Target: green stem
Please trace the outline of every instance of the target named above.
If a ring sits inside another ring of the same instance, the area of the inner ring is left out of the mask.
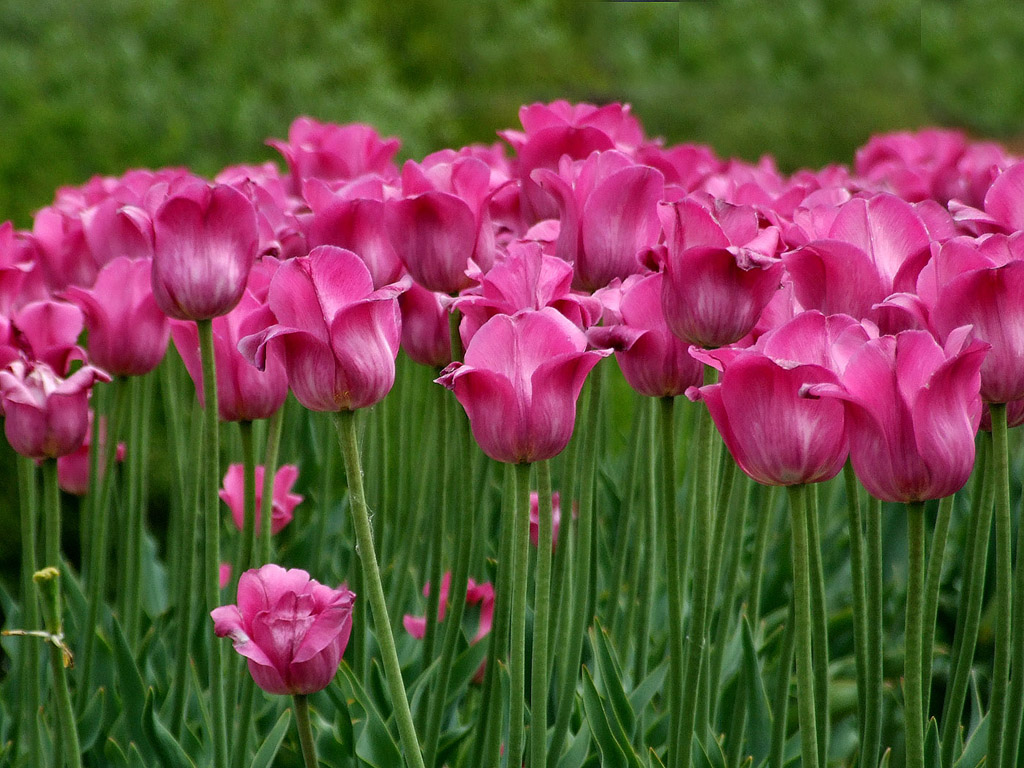
[[[567,643],[563,646],[567,651],[561,669],[557,716],[549,749],[548,762],[549,768],[555,768],[567,733],[572,712],[584,636],[590,621],[590,594],[594,517],[594,490],[597,459],[597,441],[602,402],[603,370],[599,364],[592,372],[590,378],[590,390],[582,451],[582,467],[580,481],[580,501],[571,616],[567,630]]]
[[[867,514],[867,622],[866,683],[863,764],[871,767],[878,764],[881,741],[881,730],[883,710],[883,624],[881,502],[870,496]]]
[[[204,468],[204,509],[205,513],[204,544],[205,563],[203,578],[205,597],[205,610],[207,614],[220,604],[219,576],[220,552],[219,540],[220,525],[218,488],[221,480],[219,465],[219,424],[218,401],[212,320],[197,321],[203,373],[205,453]],[[225,680],[221,642],[210,642],[210,677],[211,715],[213,730],[215,768],[228,768],[224,688]]]
[[[131,403],[129,417],[129,443],[131,450],[127,457],[128,473],[128,497],[126,521],[127,539],[125,550],[126,575],[122,618],[129,647],[137,651],[140,631],[142,547],[144,521],[141,488],[145,459],[141,449],[144,416],[143,409],[143,383],[141,377],[133,377],[128,383],[131,388]]]
[[[81,753],[71,698],[66,675],[63,650],[52,643],[48,643],[56,698],[60,731],[60,743],[69,768],[81,768]],[[63,639],[62,630],[59,568],[50,566],[36,572],[33,578],[39,589],[47,631],[57,638]],[[47,475],[52,474],[52,489],[47,488],[45,506],[50,517],[49,507],[59,507],[56,479],[56,460],[47,459],[44,463],[44,484],[49,485]],[[59,508],[53,512],[59,516]]]
[[[234,768],[245,768],[249,757],[249,742],[256,685],[249,674],[243,674],[241,678],[241,702],[235,727],[234,742]]]
[[[501,514],[501,531],[497,564],[494,622],[490,636],[482,698],[482,705],[478,727],[478,736],[471,765],[482,765],[491,768],[499,768],[503,715],[501,704],[498,666],[506,656],[508,645],[509,610],[511,593],[510,582],[512,575],[512,543],[515,520],[515,474],[513,465],[504,465],[505,474]]]
[[[1024,712],[1024,518],[1018,521],[1016,548],[1016,558],[1013,589],[1013,603],[1012,612],[1013,622],[1011,648],[1012,662],[1012,674],[1007,702],[1007,711],[1018,713]],[[1022,717],[1016,716],[1006,719],[1002,750],[1002,768],[1017,768],[1022,724]]]
[[[658,452],[657,423],[660,404],[657,398],[648,398],[650,404],[647,437],[647,448],[648,456],[646,478],[647,499],[644,508],[645,519],[644,523],[645,543],[642,561],[642,576],[639,581],[638,601],[640,612],[637,628],[633,676],[636,685],[647,676],[650,642],[649,635],[657,575],[658,510],[659,492],[656,456]],[[637,713],[637,737],[634,745],[642,753],[644,744],[644,709]]]
[[[129,403],[127,381],[120,380],[115,383],[116,395],[104,445],[103,472],[92,489],[90,501],[93,511],[92,515],[88,593],[88,606],[85,627],[89,628],[84,633],[84,645],[81,655],[80,687],[77,692],[77,709],[80,714],[87,704],[92,685],[92,670],[99,609],[105,598],[107,567],[109,556],[109,510],[114,483],[114,468],[120,431]],[[93,443],[93,451],[98,453],[101,442]]]
[[[294,694],[293,699],[293,710],[295,714],[297,727],[305,768],[317,768],[319,767],[309,714],[308,697],[302,694]]]
[[[808,534],[808,522],[807,485],[789,486],[793,551],[793,573],[795,596],[795,623],[796,631],[795,646],[797,665],[798,697],[798,719],[801,737],[802,766],[824,768],[818,763],[817,728],[814,671],[812,656],[812,607],[810,561]]]
[[[414,768],[425,768],[410,710],[387,609],[373,543],[373,539],[364,492],[356,432],[355,412],[341,411],[336,415],[339,440],[344,459],[350,497],[350,504],[357,545],[357,551],[362,567],[363,580],[370,604],[390,695],[407,763]]]
[[[21,519],[22,599],[24,625],[31,630],[38,629],[40,620],[37,593],[32,580],[36,569],[36,561],[38,514],[37,479],[35,464],[32,459],[19,455],[16,460],[18,476]],[[21,670],[20,680],[25,694],[25,703],[21,725],[21,733],[28,733],[27,741],[29,766],[37,768],[42,764],[39,711],[41,700],[39,677],[39,658],[34,646],[28,645],[20,652]]]
[[[615,523],[613,538],[614,545],[613,564],[613,579],[610,594],[609,613],[611,617],[610,632],[614,645],[621,648],[628,648],[631,624],[630,619],[633,612],[635,581],[632,576],[633,567],[639,561],[638,550],[643,540],[642,531],[638,533],[637,529],[642,523],[634,520],[635,515],[619,514]],[[645,427],[644,411],[639,411],[631,423],[627,449],[629,459],[626,471],[626,488],[623,500],[623,509],[635,509],[636,490],[639,480],[638,468],[642,450]],[[625,606],[620,605],[624,596]]]
[[[238,422],[243,462],[243,524],[241,534],[241,545],[238,551],[232,582],[236,582],[243,572],[254,565],[253,557],[257,538],[257,518],[255,485],[256,468],[252,421]],[[264,481],[267,474],[265,468]]]
[[[516,469],[516,515],[514,524],[512,549],[513,561],[512,596],[509,669],[510,677],[510,719],[507,755],[509,765],[521,765],[525,728],[524,716],[525,708],[525,633],[527,598],[529,546],[529,522],[530,464],[517,464]]]
[[[455,408],[458,406],[443,388],[438,387],[435,394],[439,396],[442,416],[438,437],[441,445],[441,466],[439,470],[441,481],[441,513],[436,515],[433,520],[433,535],[430,545],[430,570],[428,576],[431,588],[427,598],[426,628],[424,637],[423,656],[424,669],[434,661],[434,650],[438,628],[439,597],[443,568],[447,513],[450,501],[452,481],[449,477],[453,464],[452,457],[454,446],[453,432],[456,420]]]
[[[934,649],[935,626],[944,556],[954,503],[954,496],[950,495],[940,501],[927,564],[927,573],[925,582],[922,645],[922,670],[923,692],[922,709],[924,720],[928,720],[931,695],[932,668]]]
[[[779,657],[777,673],[772,705],[772,728],[768,764],[770,768],[783,768],[790,685],[796,636],[795,594],[790,601]]]
[[[853,608],[854,648],[856,667],[857,695],[857,718],[861,753],[864,754],[864,728],[866,709],[866,688],[867,628],[866,605],[866,576],[864,558],[864,529],[856,478],[851,462],[847,460],[843,472],[848,520],[851,555],[851,580]]]
[[[1009,467],[1006,404],[994,404],[990,406],[994,450],[995,482],[996,591],[995,632],[995,655],[992,674],[992,689],[990,699],[987,765],[994,768],[1001,766],[1004,723],[1006,716],[1006,698],[1011,658],[1012,616],[1011,517],[1009,483]]]
[[[477,525],[476,506],[472,503],[473,493],[465,492],[460,495],[460,508],[458,512],[458,539],[454,572],[449,588],[447,619],[436,681],[430,704],[426,736],[424,740],[426,765],[434,765],[437,752],[442,717],[447,703],[450,675],[462,629],[462,621],[465,608],[469,569]],[[455,443],[455,449],[462,458],[461,465],[467,468],[470,464],[470,440],[467,432],[468,426],[464,420],[456,419],[457,423],[449,436],[449,441]],[[439,582],[438,588],[432,592],[440,593]],[[445,482],[446,488],[451,482]]]
[[[923,596],[925,577],[925,510],[923,502],[907,502],[908,548],[908,565],[905,642],[905,691],[904,724],[906,743],[906,768],[924,768],[924,731],[922,666]]]
[[[671,397],[659,398],[661,450],[661,521],[666,550],[666,567],[669,632],[667,655],[669,660],[668,686],[669,742],[668,760],[670,765],[678,758],[684,675],[683,594],[683,578],[680,548],[679,532],[682,526],[675,504],[675,400]]]
[[[812,610],[814,684],[815,690],[815,709],[819,767],[826,768],[829,738],[829,666],[827,621],[828,613],[826,602],[818,517],[817,486],[808,486],[804,492],[807,503],[807,517]]]
[[[978,460],[980,465],[972,499],[970,525],[965,549],[966,555],[949,676],[951,682],[948,686],[943,709],[943,714],[940,765],[944,768],[951,768],[954,760],[955,743],[963,712],[980,624],[993,508],[994,482],[994,464],[992,460],[992,432],[981,434]]]
[[[699,441],[696,485],[694,489],[696,495],[693,545],[693,591],[690,626],[686,641],[686,664],[681,703],[682,713],[679,719],[679,730],[670,730],[669,767],[689,768],[692,756],[690,745],[695,732],[701,672],[707,637],[708,591],[705,587],[711,579],[710,566],[711,536],[713,525],[712,515],[716,497],[713,486],[714,465],[716,450],[714,424],[706,408],[701,408],[698,426]],[[714,384],[717,380],[718,371],[705,364],[705,384]],[[676,750],[672,750],[674,734]]]
[[[747,597],[748,615],[752,627],[756,628],[761,618],[760,611],[763,574],[763,568],[770,530],[776,514],[776,501],[778,490],[778,486],[767,487],[767,500],[762,506],[757,530],[751,567],[749,592]]]
[[[49,566],[60,569],[61,565],[60,545],[61,541],[61,528],[60,501],[56,459],[44,459],[41,465],[43,482],[44,566]]]
[[[549,629],[552,534],[553,527],[552,512],[552,488],[550,467],[548,461],[538,463],[538,486],[539,510],[536,576],[534,598],[534,626],[532,651],[531,710],[531,765],[542,767],[546,765],[547,755],[547,728]]]

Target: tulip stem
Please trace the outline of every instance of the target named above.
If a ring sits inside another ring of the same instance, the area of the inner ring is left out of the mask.
[[[550,596],[553,525],[551,472],[548,460],[537,464],[539,509],[536,575],[534,598],[534,627],[532,651],[531,708],[531,765],[544,768],[547,758],[547,708],[549,688],[548,671]]]
[[[309,713],[308,698],[306,694],[293,694],[293,708],[296,719],[296,725],[299,737],[305,768],[318,768],[319,764],[317,757],[315,743],[313,736]]]
[[[931,697],[931,687],[934,647],[935,627],[942,570],[947,540],[955,497],[951,495],[942,499],[939,504],[937,518],[927,562],[927,573],[925,582],[922,645],[922,673],[923,689],[922,712],[926,722],[928,719]]]
[[[85,625],[80,678],[81,684],[78,690],[77,710],[81,713],[87,704],[89,693],[92,689],[92,668],[99,609],[105,597],[106,576],[109,551],[109,510],[114,482],[114,465],[120,431],[129,403],[127,381],[117,379],[114,384],[116,392],[103,450],[103,472],[97,476],[95,485],[90,485],[90,503],[92,511],[87,617]],[[93,444],[92,451],[99,453],[101,440]],[[99,422],[100,416],[96,415],[95,419]]]
[[[768,764],[769,768],[783,768],[791,677],[796,634],[795,603],[795,594],[789,600],[786,622],[782,638],[772,703],[772,726]]]
[[[22,604],[24,625],[31,630],[39,628],[39,604],[32,578],[36,570],[36,557],[38,514],[37,475],[34,460],[19,455],[17,459],[22,543]],[[23,739],[28,745],[28,764],[32,768],[38,768],[42,763],[39,710],[41,699],[39,679],[39,658],[34,646],[27,646],[19,653],[21,670],[20,682],[24,686],[25,704],[21,726]],[[27,729],[28,737],[23,735]]]
[[[866,658],[867,650],[866,577],[864,561],[864,535],[863,522],[856,476],[849,459],[846,460],[843,473],[848,520],[851,556],[851,569],[853,612],[854,646],[856,667],[858,728],[862,759],[864,754],[864,729],[866,710]]]
[[[238,423],[243,461],[243,515],[242,538],[236,561],[232,582],[235,583],[244,571],[254,566],[253,559],[257,537],[257,513],[255,501],[256,464],[253,437],[253,426],[251,421],[243,421]]]
[[[82,768],[81,754],[74,713],[65,668],[65,651],[54,642],[48,642],[60,730],[59,740],[69,768]],[[60,573],[58,567],[48,566],[33,574],[33,579],[38,587],[47,631],[55,638],[63,639],[60,592]],[[56,461],[47,459],[44,463],[45,506],[49,517],[51,510],[59,515],[59,500],[56,476]]]
[[[875,765],[879,757],[883,708],[883,624],[881,502],[870,496],[867,512],[867,538],[866,542],[867,566],[867,588],[866,593],[867,615],[867,639],[865,699],[864,744],[861,763],[865,765]]]
[[[907,502],[908,553],[907,600],[906,604],[904,673],[905,683],[904,723],[906,743],[906,768],[924,768],[924,732],[922,663],[923,599],[925,576],[925,508],[923,502]]]
[[[440,397],[441,415],[437,437],[441,446],[441,465],[439,471],[441,486],[440,514],[434,515],[433,526],[433,535],[429,544],[429,575],[430,591],[427,598],[426,624],[423,649],[423,664],[425,669],[433,662],[438,626],[438,616],[440,600],[440,588],[443,571],[445,532],[451,493],[451,482],[449,476],[452,464],[453,438],[453,428],[456,420],[454,410],[457,406],[442,387],[437,387],[437,393]]]
[[[128,421],[130,453],[127,457],[128,473],[128,490],[125,526],[126,530],[125,550],[123,556],[125,575],[123,582],[124,589],[122,621],[129,646],[136,652],[139,640],[141,605],[142,542],[144,519],[141,494],[142,477],[145,458],[141,449],[144,416],[143,399],[143,383],[141,377],[134,377],[124,383],[131,388],[131,401]]]
[[[524,736],[525,688],[525,635],[529,550],[529,525],[530,463],[516,464],[516,495],[515,518],[513,529],[512,557],[513,569],[509,668],[510,678],[510,711],[508,749],[508,766],[521,765]]]
[[[353,523],[356,536],[357,552],[362,567],[363,581],[367,590],[390,695],[407,764],[414,768],[425,768],[405,689],[373,544],[373,537],[364,493],[354,411],[341,411],[337,413],[336,424],[345,464]]]
[[[817,496],[817,486],[811,485],[806,487],[807,514],[812,610],[812,623],[814,639],[813,657],[817,735],[819,767],[826,768],[829,738],[829,666],[827,621],[828,617],[825,594],[825,586],[821,553]]]
[[[1018,520],[1015,572],[1014,574],[1012,615],[1013,619],[1012,638],[1012,676],[1009,689],[1007,712],[1020,713],[1024,707],[1024,524]],[[1007,718],[1003,742],[1002,768],[1017,768],[1022,724],[1021,716]]]
[[[447,600],[448,604],[447,619],[436,681],[430,705],[425,743],[425,761],[427,765],[434,765],[440,732],[441,722],[447,701],[450,676],[459,638],[462,632],[462,621],[465,609],[469,569],[477,525],[472,492],[464,492],[460,496],[457,513],[458,525],[455,567],[450,584]],[[446,443],[453,443],[463,466],[470,466],[470,444],[466,422],[455,416]],[[439,579],[432,587],[432,592],[441,593]],[[444,485],[447,489],[451,484],[446,477]],[[450,404],[453,398],[445,398]],[[452,449],[445,447],[446,454]]]
[[[572,713],[584,636],[591,619],[589,594],[591,579],[593,530],[594,526],[594,490],[597,459],[596,452],[599,422],[602,406],[602,370],[594,368],[590,380],[586,422],[582,450],[582,468],[580,474],[580,506],[575,554],[575,572],[573,578],[572,612],[570,616],[566,635],[568,642],[563,646],[567,651],[560,669],[558,709],[548,756],[548,767],[554,768],[560,756]],[[571,498],[567,506],[571,511]]]
[[[666,544],[666,565],[669,631],[668,711],[669,715],[669,765],[673,763],[679,749],[678,738],[682,705],[684,636],[683,631],[683,579],[680,551],[679,531],[682,526],[675,508],[675,399],[671,397],[659,398],[661,450],[661,516],[662,530]]]
[[[793,575],[795,594],[795,645],[797,664],[798,698],[798,719],[801,738],[802,766],[823,768],[818,763],[817,731],[814,671],[812,656],[812,610],[810,560],[809,555],[807,485],[789,486],[792,536]]]
[[[252,567],[259,567],[272,561],[272,510],[274,481],[276,475],[285,411],[284,405],[271,415],[268,421],[266,443],[264,457],[264,473],[260,511],[260,550],[259,557],[252,563]]]
[[[644,522],[645,548],[641,561],[643,569],[638,592],[638,599],[640,614],[635,641],[633,680],[636,685],[647,676],[650,644],[650,627],[657,572],[658,511],[659,491],[655,458],[658,453],[658,429],[657,425],[660,402],[654,398],[648,398],[650,403],[647,436],[647,496],[644,508],[645,518]],[[634,745],[642,754],[645,740],[644,727],[644,708],[637,712],[637,727]]]
[[[716,496],[713,486],[716,450],[714,424],[706,408],[699,410],[698,433],[698,459],[695,489],[696,496],[693,545],[692,604],[689,630],[686,641],[686,663],[681,702],[681,712],[678,729],[672,729],[670,722],[669,767],[690,768],[692,756],[691,742],[697,724],[701,671],[706,665],[704,661],[706,642],[709,592],[705,587],[711,578],[710,559],[713,508]],[[705,364],[705,384],[715,384],[719,371]],[[698,738],[703,742],[704,732],[700,730]]]
[[[197,324],[199,333],[203,375],[205,452],[204,460],[205,554],[205,566],[203,576],[206,600],[205,613],[209,613],[220,604],[219,574],[220,553],[219,538],[220,525],[218,489],[220,485],[219,454],[219,424],[218,401],[212,320],[199,320]],[[224,688],[224,667],[221,642],[211,642],[210,647],[211,714],[214,746],[214,763],[217,768],[228,768]]]
[[[1009,469],[1006,404],[989,404],[992,426],[994,463],[996,563],[995,649],[989,715],[989,727],[986,764],[994,768],[1001,767],[1003,733],[1006,716],[1006,700],[1008,681],[1010,674],[1012,623],[1011,513],[1009,487]]]

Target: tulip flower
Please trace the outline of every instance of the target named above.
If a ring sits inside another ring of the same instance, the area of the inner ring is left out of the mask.
[[[481,326],[467,348],[464,363],[454,362],[443,371],[437,382],[452,390],[467,412],[474,437],[484,452],[493,459],[509,463],[527,463],[552,458],[564,449],[571,436],[575,420],[576,402],[588,372],[612,350],[588,351],[584,333],[551,307],[536,311],[522,311],[513,316],[497,315]]]
[[[75,452],[84,442],[89,426],[88,399],[91,387],[96,380],[109,381],[109,376],[100,370],[87,365],[80,368],[68,378],[63,378],[44,362],[30,364],[15,360],[6,370],[0,372],[0,409],[6,417],[4,425],[5,433],[12,448],[21,455],[36,459],[55,458]]]
[[[221,421],[250,421],[267,418],[283,405],[288,393],[288,379],[283,360],[277,351],[273,351],[264,358],[262,369],[257,369],[238,349],[240,339],[251,334],[265,317],[265,307],[258,297],[259,293],[266,294],[267,283],[277,266],[273,259],[267,259],[254,265],[246,290],[238,304],[227,314],[213,319],[214,354],[217,376],[218,411]],[[171,322],[171,331],[178,351],[194,383],[200,403],[204,404],[198,330],[195,323],[175,320]]]
[[[293,510],[303,500],[303,496],[290,492],[298,476],[298,467],[294,465],[282,465],[275,474],[273,486],[271,534],[278,534],[293,518]],[[243,485],[244,481],[243,465],[237,463],[229,466],[219,493],[220,498],[230,509],[234,523],[240,531],[244,529]],[[255,507],[256,511],[255,528],[257,534],[261,531],[260,522],[260,514],[265,468],[259,464],[255,469]]]
[[[808,312],[760,338],[754,348],[742,350],[728,348],[693,354],[723,371],[719,383],[687,391],[689,397],[703,401],[737,464],[748,476],[765,485],[793,485],[826,481],[838,474],[846,460],[848,448],[843,406],[835,400],[815,400],[800,396],[806,388],[825,383],[838,385],[843,361],[857,347],[868,342],[868,331],[850,316],[826,317],[817,312]]]
[[[402,317],[402,337],[401,346],[412,360],[422,365],[440,368],[450,363],[452,358],[448,314],[441,301],[442,295],[428,290],[413,282],[408,290],[398,298]]]
[[[196,184],[186,187],[164,201],[153,217],[154,254],[152,276],[153,293],[162,311],[170,317],[183,320],[206,320],[228,313],[241,299],[249,272],[256,257],[259,239],[256,211],[249,199],[239,191],[225,185],[209,186]]]
[[[83,361],[87,358],[84,351],[76,342],[84,327],[84,319],[82,311],[72,303],[50,299],[44,299],[26,304],[14,314],[11,320],[11,342],[20,352],[19,356],[26,360],[44,362],[60,375],[66,375],[73,361]],[[7,352],[4,357],[12,359],[11,353]]]
[[[155,368],[164,357],[170,334],[170,326],[166,316],[158,307],[151,288],[151,261],[142,259],[132,260],[120,256],[104,266],[91,289],[69,286],[62,294],[81,308],[89,332],[88,343],[90,360],[114,376],[135,376],[147,373]]]
[[[267,364],[268,354],[282,354],[292,390],[300,403],[311,410],[326,411],[354,410],[378,403],[391,389],[395,375],[395,361],[402,333],[397,298],[407,287],[408,281],[398,282],[374,291],[371,276],[362,261],[352,252],[331,246],[319,246],[306,257],[295,258],[281,265],[270,284],[266,308],[255,330],[240,340],[238,349],[262,370]]]
[[[247,659],[250,672],[257,685],[268,693],[298,695],[315,693],[326,687],[335,675],[349,638],[355,595],[343,585],[336,589],[321,585],[302,569],[286,569],[274,564],[267,564],[260,568],[247,571],[239,578],[237,604],[218,607],[211,612],[217,637],[231,637],[236,651]]]
[[[914,502],[940,498],[953,494],[964,485],[974,465],[975,438],[981,415],[980,372],[989,344],[970,338],[969,326],[952,331],[942,348],[928,332],[911,330],[870,340],[851,356],[839,384],[824,383],[809,386],[806,391],[810,396],[838,399],[845,406],[851,458],[857,476],[870,493],[883,501]]]

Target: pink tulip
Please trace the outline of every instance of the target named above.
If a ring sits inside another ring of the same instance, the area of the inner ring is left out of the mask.
[[[407,161],[402,172],[402,199],[391,201],[386,206],[388,231],[394,249],[415,281],[432,291],[454,294],[472,284],[466,270],[474,267],[485,270],[493,263],[495,243],[489,210],[491,170],[483,161],[471,156],[437,153],[426,158],[422,164]]]
[[[303,208],[301,199],[288,194],[288,179],[282,176],[274,163],[268,162],[258,166],[246,165],[229,166],[216,175],[215,182],[233,187],[250,199],[256,209],[259,231],[258,256],[285,259],[308,253],[304,228],[299,215]]]
[[[688,353],[689,344],[672,334],[666,322],[662,306],[662,298],[664,274],[631,277],[622,284],[618,313],[621,319],[620,323],[592,329],[587,335],[593,345],[614,347],[616,359],[629,385],[640,394],[651,397],[672,397],[681,395],[691,387],[699,386],[703,378],[703,366]]]
[[[1024,398],[1024,305],[1020,302],[1024,291],[1024,234],[1018,233],[1011,237],[992,235],[979,242],[961,238],[945,243],[935,261],[935,270],[940,286],[930,313],[930,319],[938,335],[943,339],[960,325],[972,324],[974,336],[991,344],[991,348],[981,368],[981,396],[985,402],[1006,403]]]
[[[246,279],[256,256],[259,240],[256,212],[251,202],[243,194],[228,186],[191,185],[168,198],[159,208],[153,218],[154,254],[152,277],[153,294],[162,311],[170,317],[185,320],[204,320],[226,314],[239,302],[246,285]]]
[[[81,308],[89,332],[88,343],[90,360],[114,376],[133,376],[145,374],[154,369],[163,359],[170,335],[170,327],[167,318],[157,305],[151,286],[151,262],[145,259],[131,260],[126,257],[120,257],[110,262],[101,270],[93,287],[88,289],[71,286],[64,291],[64,296]]]
[[[50,299],[45,299],[28,303],[15,312],[11,320],[11,333],[8,341],[18,351],[16,356],[11,348],[1,353],[3,358],[9,360],[19,357],[28,361],[39,361],[45,363],[59,375],[66,375],[73,361],[83,361],[87,358],[84,351],[76,342],[84,327],[84,319],[82,311],[72,303]]]
[[[404,281],[375,290],[365,264],[352,252],[331,246],[320,246],[307,255],[284,263],[276,273],[269,287],[267,307],[249,335],[239,341],[239,350],[263,370],[269,355],[282,354],[292,390],[299,402],[311,410],[326,411],[353,410],[378,403],[391,389],[395,375],[395,361],[402,333],[397,298],[409,285]]]
[[[819,384],[808,387],[808,395],[839,400],[845,407],[852,463],[860,481],[875,496],[883,501],[908,502],[942,498],[956,492],[964,485],[974,465],[976,435],[981,414],[980,371],[989,344],[971,339],[969,326],[950,332],[943,349],[928,332],[914,330],[870,340],[851,356],[840,384]]]
[[[538,547],[540,519],[539,500],[539,493],[533,490],[530,495],[530,513],[529,529],[530,541],[534,547]],[[552,550],[556,549],[559,533],[561,520],[560,493],[556,491],[552,495]]]
[[[232,565],[227,562],[222,562],[219,567],[219,576],[218,583],[221,590],[225,589],[230,584],[232,573]]]
[[[282,465],[275,474],[273,486],[271,534],[276,535],[293,519],[294,508],[303,500],[303,496],[290,492],[298,476],[298,467],[294,465]],[[234,523],[240,531],[244,531],[244,469],[242,464],[235,463],[230,465],[223,479],[223,485],[219,492],[220,498],[230,509]],[[264,466],[258,464],[255,468],[255,528],[258,535],[261,530],[261,517],[262,493],[265,471]]]
[[[474,334],[487,320],[498,314],[512,315],[521,310],[539,310],[550,305],[583,331],[600,320],[602,309],[600,300],[584,294],[572,291],[573,270],[571,265],[556,257],[544,253],[540,243],[531,241],[513,241],[508,244],[507,253],[485,274],[478,276],[479,286],[464,292],[453,304],[465,315],[459,329],[464,346],[468,346]]]
[[[46,293],[38,263],[38,248],[31,234],[15,230],[11,222],[3,222],[0,226],[0,315],[9,315],[17,308],[33,300],[44,298]]]
[[[285,403],[288,391],[288,380],[283,359],[277,350],[266,355],[262,369],[257,369],[238,349],[240,339],[256,331],[265,317],[266,309],[257,294],[266,295],[267,285],[277,266],[273,259],[265,259],[255,265],[250,275],[247,289],[233,310],[213,320],[214,352],[217,380],[219,418],[224,421],[252,421],[269,417]],[[204,402],[198,331],[195,322],[171,321],[171,331],[178,351],[193,381],[200,404]]]
[[[301,569],[286,569],[268,563],[259,569],[246,571],[238,581],[238,604],[218,607],[211,612],[217,637],[231,637],[235,650],[248,660],[248,667],[257,685],[268,693],[293,695],[314,693],[328,686],[336,673],[349,638],[355,595],[343,585],[335,590],[320,584]]]
[[[88,426],[82,446],[72,453],[61,456],[57,459],[58,482],[61,489],[67,493],[80,496],[86,495],[89,491],[91,440],[93,431],[94,413],[90,408],[88,415]],[[104,456],[107,436],[105,419],[102,419],[100,429],[100,456]],[[125,459],[126,447],[124,442],[118,442],[115,454],[117,461],[121,462]],[[105,472],[104,462],[101,460],[98,465],[101,479]]]
[[[778,243],[778,231],[773,228],[761,230],[755,213],[752,209],[721,204],[712,212],[688,199],[674,203],[661,203],[659,209],[668,247],[662,291],[662,306],[666,322],[673,333],[682,340],[705,348],[715,348],[736,342],[752,331],[761,314],[781,286],[784,268],[775,254]]]
[[[694,354],[722,371],[721,382],[688,391],[688,396],[705,403],[725,443],[740,468],[755,481],[768,485],[790,485],[821,482],[833,478],[841,469],[849,453],[843,408],[838,401],[809,399],[801,395],[806,388],[824,383],[836,385],[850,355],[869,340],[869,331],[850,316],[826,317],[817,312],[806,312],[760,338],[755,347],[742,350],[727,348]]]
[[[441,368],[452,361],[450,337],[449,315],[441,301],[442,295],[428,290],[413,282],[408,290],[398,298],[402,317],[402,337],[401,346],[409,357],[419,364],[437,368]]]
[[[484,324],[469,343],[463,363],[453,362],[436,381],[452,390],[467,412],[475,439],[486,454],[496,460],[509,463],[531,462],[551,458],[563,450],[570,439],[575,421],[575,405],[587,374],[610,350],[588,351],[584,333],[551,307],[536,311],[523,311],[513,316],[497,315]]]
[[[561,224],[557,247],[557,255],[574,266],[576,287],[590,292],[604,286],[615,278],[621,279],[644,270],[645,255],[659,240],[661,227],[658,218],[657,206],[664,193],[664,177],[654,168],[637,164],[626,155],[612,151],[592,153],[586,160],[573,164],[564,159],[557,173],[547,169],[535,170],[531,178],[556,197],[559,207]]]
[[[89,429],[88,400],[91,387],[96,380],[109,381],[109,377],[103,372],[90,366],[83,366],[68,378],[62,378],[47,363],[39,362],[31,365],[16,360],[5,370],[0,372],[0,407],[6,417],[4,427],[9,444],[19,454],[37,459],[54,458],[72,453],[80,448]]]
[[[396,138],[382,139],[373,127],[363,124],[338,125],[320,122],[307,116],[294,119],[289,129],[287,142],[272,140],[267,142],[285,157],[290,170],[293,194],[300,194],[303,180],[314,178],[333,181],[349,180],[368,173],[392,176],[396,173],[392,160],[401,143]]]

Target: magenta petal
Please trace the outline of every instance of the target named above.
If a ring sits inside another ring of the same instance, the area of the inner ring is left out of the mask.
[[[576,402],[588,372],[610,351],[603,351],[568,355],[548,362],[538,367],[532,378],[532,399],[528,413],[530,436],[528,454],[523,460],[532,462],[553,458],[564,449],[572,435],[575,420]]]
[[[400,340],[400,319],[396,302],[367,300],[353,305],[338,312],[331,325],[331,346],[336,363],[336,401],[338,408],[352,410],[372,405],[383,399],[393,386],[395,375],[395,360]]]
[[[845,242],[829,240],[813,242],[783,256],[787,271],[793,279],[794,293],[803,308],[820,310],[823,314],[846,314],[856,317],[864,317],[873,305],[883,299],[887,293],[872,262],[860,248]]]
[[[417,639],[421,639],[425,636],[426,630],[426,618],[414,616],[406,613],[403,617],[403,626],[410,635]]]
[[[1000,174],[992,184],[986,194],[984,204],[985,211],[990,214],[1009,230],[1018,231],[1024,230],[1024,163],[1018,163]]]
[[[388,229],[394,249],[414,279],[429,290],[445,293],[454,293],[471,284],[465,274],[469,260],[473,255],[478,234],[475,217],[466,202],[453,195],[441,192],[428,192],[413,198],[394,201],[387,206]]]
[[[453,387],[457,398],[466,410],[475,440],[486,454],[495,460],[510,463],[524,461],[529,454],[528,426],[522,402],[518,398],[511,382],[504,376],[488,370],[475,370],[463,367],[452,379]]]

